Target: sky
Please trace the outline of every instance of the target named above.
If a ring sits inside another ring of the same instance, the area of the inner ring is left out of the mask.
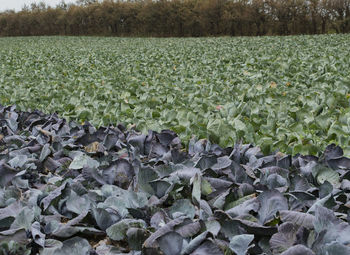
[[[11,9],[17,11],[21,10],[22,8],[25,4],[29,6],[30,6],[30,4],[34,2],[37,3],[41,2],[41,1],[51,6],[56,6],[59,2],[60,4],[61,0],[0,0],[0,11],[8,10]],[[71,3],[76,2],[75,0],[65,0],[66,3]]]

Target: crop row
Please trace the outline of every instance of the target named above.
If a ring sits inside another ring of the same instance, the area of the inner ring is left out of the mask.
[[[350,90],[350,39],[349,35],[316,36],[237,38],[214,38],[158,39],[79,37],[52,37],[0,38],[0,103],[4,105],[16,104],[20,109],[39,109],[48,113],[57,112],[64,117],[82,122],[88,120],[97,126],[123,122],[127,125],[135,125],[141,131],[168,129],[175,131],[187,143],[193,134],[200,138],[207,138],[224,146],[230,145],[239,140],[261,146],[264,153],[277,149],[292,154],[300,152],[306,154],[316,154],[328,144],[333,142],[342,146],[349,156],[350,128]]]

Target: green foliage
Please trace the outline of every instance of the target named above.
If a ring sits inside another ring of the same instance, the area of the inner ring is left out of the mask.
[[[288,153],[315,154],[332,141],[342,146],[348,156],[350,152],[350,107],[349,103],[350,69],[349,35],[240,38],[216,38],[158,39],[79,37],[0,38],[0,103],[5,105],[16,104],[21,109],[39,109],[47,112],[57,112],[63,117],[81,122],[89,120],[97,126],[120,122],[135,125],[140,131],[170,129],[178,133],[183,141],[188,141],[193,133],[200,138],[207,138],[224,146],[231,145],[239,139],[259,145],[265,154],[277,148]]]
[[[0,245],[0,254],[9,255],[21,254],[26,255],[28,255],[32,252],[24,246],[17,243],[18,242],[12,241],[8,241],[10,242],[1,242]]]

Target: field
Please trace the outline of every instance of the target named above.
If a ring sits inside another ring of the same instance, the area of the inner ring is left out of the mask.
[[[350,35],[243,38],[211,38],[163,39],[76,37],[0,38],[0,254],[81,255],[284,255],[350,255],[350,231],[350,145]],[[66,122],[61,116],[76,122]],[[127,125],[116,125],[120,121]]]
[[[303,36],[247,38],[193,38],[179,39],[147,38],[52,37],[0,38],[0,104],[6,105],[15,104],[22,110],[39,109],[47,113],[57,112],[63,117],[81,122],[88,120],[97,126],[120,122],[137,127],[140,131],[170,129],[178,133],[186,144],[193,134],[200,138],[207,138],[224,146],[231,145],[240,139],[261,146],[263,151],[267,153],[277,149],[289,153],[316,154],[333,141],[343,147],[346,155],[350,155],[350,35],[328,35],[324,36]]]

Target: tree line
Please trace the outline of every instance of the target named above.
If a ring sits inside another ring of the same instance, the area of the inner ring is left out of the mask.
[[[43,3],[26,6],[20,11],[5,11],[0,14],[0,36],[64,35],[94,35],[117,36],[155,36],[159,37],[214,36],[221,36],[225,35],[234,36],[315,34],[324,33],[345,33],[350,32],[350,0],[155,0],[118,1],[108,0],[101,2],[94,0],[80,0],[74,4],[61,3],[55,7],[48,7]]]

